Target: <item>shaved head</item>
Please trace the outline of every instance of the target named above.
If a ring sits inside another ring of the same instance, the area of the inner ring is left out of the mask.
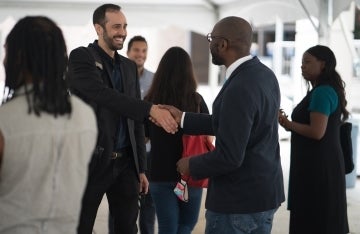
[[[215,24],[211,33],[210,50],[212,56],[212,60],[213,64],[218,65],[224,65],[227,67],[235,61],[240,58],[250,55],[250,50],[252,42],[252,27],[247,21],[242,18],[234,16],[230,16],[220,20],[219,22]]]
[[[234,45],[240,46],[247,48],[250,52],[250,49],[252,41],[252,28],[250,24],[245,20],[243,18],[232,16],[221,19],[216,25],[215,25],[213,30],[213,34],[221,35],[230,40],[230,41],[234,41]]]

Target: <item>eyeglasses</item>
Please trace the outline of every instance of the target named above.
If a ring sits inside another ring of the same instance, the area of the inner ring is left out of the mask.
[[[223,39],[227,40],[228,39],[222,36],[212,36],[210,32],[209,34],[208,32],[207,37],[208,42],[210,42],[214,39],[219,38],[219,39]]]

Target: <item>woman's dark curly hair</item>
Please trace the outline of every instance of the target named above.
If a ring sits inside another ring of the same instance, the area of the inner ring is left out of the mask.
[[[49,18],[42,16],[28,16],[19,20],[10,32],[6,39],[5,44],[6,54],[4,62],[6,76],[5,85],[10,90],[15,91],[13,96],[17,95],[16,91],[21,87],[24,87],[28,103],[28,113],[34,112],[37,116],[43,111],[54,114],[54,116],[71,113],[71,105],[67,86],[64,78],[66,71],[68,59],[67,51],[65,41],[61,29]]]

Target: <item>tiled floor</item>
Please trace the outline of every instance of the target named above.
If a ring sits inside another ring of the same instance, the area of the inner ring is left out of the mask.
[[[347,189],[348,212],[348,216],[351,234],[360,234],[360,177],[355,180],[355,186]],[[272,233],[275,234],[288,234],[289,213],[286,209],[286,202],[281,205],[274,218]],[[94,233],[99,234],[108,234],[107,223],[108,208],[107,205],[106,198],[105,197],[99,209],[94,229]],[[281,147],[282,165],[284,174],[285,186],[285,191],[287,191],[287,182],[289,167],[289,141],[281,141]],[[203,234],[205,225],[205,216],[204,218],[205,210],[203,204],[202,207],[199,218],[198,223],[194,229],[193,234]],[[203,199],[204,204],[205,194],[204,192]]]

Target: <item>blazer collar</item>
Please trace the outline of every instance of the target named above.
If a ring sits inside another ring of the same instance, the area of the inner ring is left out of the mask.
[[[112,62],[113,64],[113,60],[118,61],[120,61],[119,55],[116,50],[114,56],[114,59],[109,56],[98,44],[98,40],[95,40],[92,44],[88,45],[96,49],[102,59],[111,64]]]
[[[231,81],[237,74],[238,73],[245,67],[249,65],[253,64],[260,61],[258,59],[255,55],[255,57],[250,57],[250,59],[246,59],[245,61],[241,61],[240,65],[239,65],[236,67],[235,68],[222,87],[218,94],[213,103],[215,103],[215,102],[222,93],[231,82]],[[234,62],[231,66],[234,64],[235,64]],[[239,61],[238,59],[236,62]],[[243,58],[245,58],[244,56]],[[230,66],[229,67],[230,69]]]
[[[249,55],[241,58],[240,58],[234,62],[228,67],[226,71],[225,76],[226,79],[230,77],[234,70],[243,63],[253,58],[251,57],[253,56]]]

